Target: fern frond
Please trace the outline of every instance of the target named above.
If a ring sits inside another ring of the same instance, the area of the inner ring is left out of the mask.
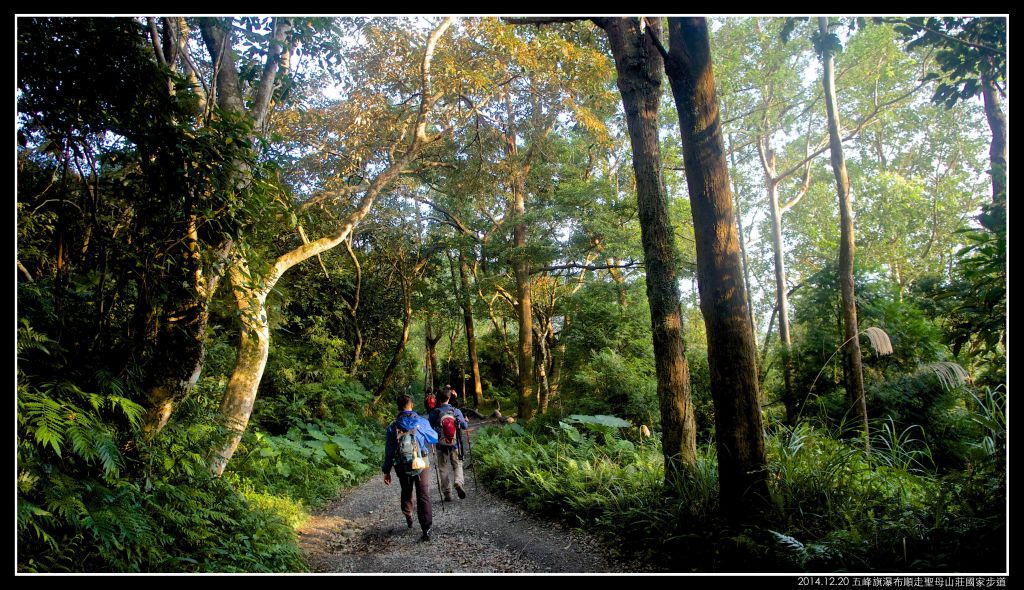
[[[141,405],[125,397],[118,395],[109,395],[105,398],[109,404],[111,409],[119,410],[129,421],[133,427],[138,427],[145,412],[145,408]]]
[[[85,424],[87,419],[71,421],[66,432],[74,452],[87,461],[97,458],[97,454],[95,450],[95,445],[94,434],[90,424]]]
[[[66,423],[63,404],[37,392],[33,392],[24,396],[25,400],[22,406],[26,422],[29,426],[29,433],[34,430],[33,439],[43,447],[50,446],[58,456],[62,456],[61,447],[64,441],[63,433],[65,429]]]
[[[121,455],[117,445],[108,431],[104,430],[100,430],[95,437],[95,450],[97,454],[104,472],[105,477],[111,478],[115,478],[119,476],[121,461]]]

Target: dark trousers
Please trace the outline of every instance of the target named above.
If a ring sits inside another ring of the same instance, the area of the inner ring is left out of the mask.
[[[401,489],[401,510],[407,516],[411,516],[413,507],[412,496],[414,487],[416,491],[416,504],[418,520],[424,533],[432,526],[432,508],[429,493],[429,468],[426,468],[417,475],[410,477],[396,469]]]

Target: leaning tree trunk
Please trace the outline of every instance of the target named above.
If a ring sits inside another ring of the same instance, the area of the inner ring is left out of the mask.
[[[210,471],[216,476],[220,476],[240,442],[253,408],[257,390],[263,374],[269,354],[270,333],[265,303],[269,290],[252,288],[253,279],[243,259],[239,258],[230,270],[230,281],[240,315],[241,325],[238,358],[220,407],[221,422],[226,431],[225,439],[214,446],[210,459]]]
[[[674,484],[683,472],[694,468],[696,461],[696,429],[682,329],[683,325],[677,279],[677,260],[666,192],[661,180],[657,114],[661,95],[662,59],[649,37],[645,36],[636,18],[609,18],[597,20],[607,32],[618,75],[617,83],[622,97],[632,149],[645,268],[647,297],[649,302],[661,422],[666,484]],[[655,21],[651,28],[661,28]]]
[[[460,247],[459,254],[459,276],[461,288],[461,298],[467,342],[467,349],[473,381],[473,406],[478,408],[483,396],[479,366],[476,345],[470,292],[466,269],[465,256]]]
[[[843,151],[838,108],[835,90],[834,71],[834,59],[827,50],[822,56],[824,67],[823,82],[828,122],[832,166],[836,180],[839,204],[841,228],[839,265],[844,325],[844,371],[849,405],[857,414],[863,429],[865,450],[870,453],[870,444],[864,388],[854,285],[854,259],[855,247],[852,204],[849,189],[849,181]],[[823,36],[828,35],[828,17],[818,17],[819,33]]]
[[[441,135],[428,136],[426,117],[437,100],[430,88],[430,65],[437,42],[454,20],[448,16],[428,37],[422,61],[422,86],[420,107],[415,120],[415,129],[408,149],[395,161],[371,181],[357,207],[327,236],[301,245],[277,258],[262,278],[251,277],[244,255],[236,250],[236,262],[229,271],[243,323],[239,356],[221,407],[221,420],[230,433],[226,440],[216,444],[211,452],[210,471],[215,476],[220,476],[234,452],[248,421],[267,360],[269,349],[269,329],[267,323],[266,296],[285,272],[301,262],[334,248],[348,239],[356,225],[369,213],[379,193],[410,166],[424,146],[437,139]],[[217,27],[207,23],[203,30],[204,40],[209,36],[208,46],[229,47],[230,43],[218,43]],[[411,308],[408,285],[405,293],[406,307],[404,336],[401,347],[407,339]],[[262,105],[264,115],[270,103],[259,99],[265,89],[261,84],[256,106]],[[234,70],[229,51],[225,51],[225,66],[225,70]],[[375,398],[383,391],[386,381],[375,391]],[[263,116],[257,116],[256,123],[263,123]]]
[[[747,291],[747,302],[751,325],[755,324],[753,316],[753,312],[752,291],[749,286],[751,283],[750,279],[748,259],[745,247],[744,231],[742,223],[743,213],[738,192],[734,190],[734,196],[736,215],[738,241],[740,246],[741,260],[743,268],[745,284],[748,286]],[[736,152],[731,134],[729,142],[730,147],[729,152],[733,168],[736,168]],[[762,363],[760,355],[757,355],[758,364],[760,369]]]
[[[768,504],[767,472],[754,341],[748,311],[719,115],[718,103],[710,53],[707,24],[705,18],[670,18],[670,47],[666,67],[679,117],[685,170],[694,224],[699,295],[706,326],[711,389],[714,400],[721,506],[730,517],[756,514]]]
[[[536,334],[539,354],[539,358],[536,364],[537,369],[538,399],[538,409],[540,414],[546,414],[550,398],[550,385],[548,375],[548,369],[550,358],[550,350],[548,344],[547,336],[550,330],[550,320],[545,316],[542,322],[542,327]]]

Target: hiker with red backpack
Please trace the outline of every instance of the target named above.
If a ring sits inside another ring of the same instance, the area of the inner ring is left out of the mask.
[[[427,420],[413,411],[413,398],[406,394],[399,397],[397,403],[400,411],[393,422],[386,428],[385,456],[382,468],[385,485],[391,486],[391,471],[393,466],[399,479],[401,490],[401,508],[409,528],[413,526],[412,509],[412,493],[415,486],[417,515],[422,531],[422,540],[429,541],[432,522],[432,508],[429,495],[429,483],[428,446],[438,442],[438,435]]]
[[[445,389],[438,394],[438,406],[428,414],[428,419],[431,425],[438,433],[438,439],[435,448],[442,489],[443,501],[451,501],[452,487],[451,475],[450,471],[454,471],[454,488],[459,498],[463,500],[466,496],[462,457],[460,430],[469,429],[469,424],[460,410],[452,406],[449,402],[452,390]]]
[[[454,407],[458,409],[460,405],[457,391],[452,388],[450,384],[445,384],[444,389],[449,393],[449,403]]]
[[[425,413],[428,413],[434,409],[437,405],[436,396],[432,389],[428,388],[425,393],[424,399],[424,403]]]

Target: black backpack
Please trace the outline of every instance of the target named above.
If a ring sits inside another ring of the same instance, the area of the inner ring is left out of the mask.
[[[422,472],[428,465],[426,457],[422,456],[419,444],[416,438],[417,427],[414,427],[410,430],[403,430],[395,423],[397,444],[396,470],[400,470],[405,474],[409,476],[415,476]]]

